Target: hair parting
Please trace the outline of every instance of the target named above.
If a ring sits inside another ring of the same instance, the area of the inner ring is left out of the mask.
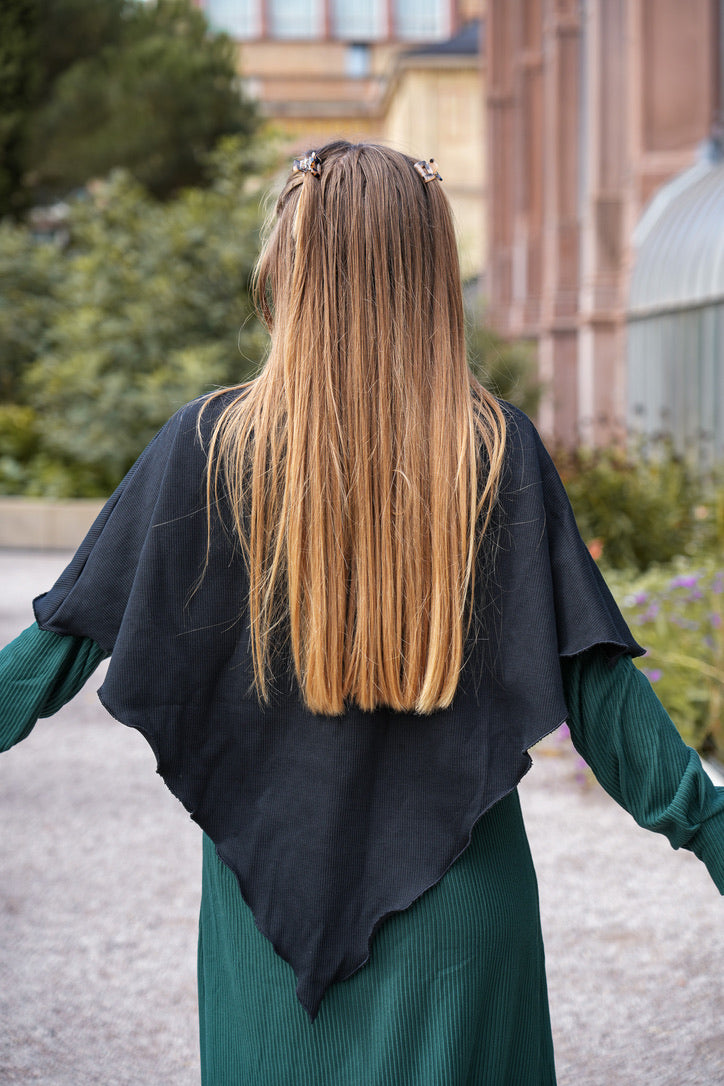
[[[413,159],[384,147],[338,141],[320,149],[291,174],[276,204],[276,221],[261,253],[255,276],[257,307],[272,336],[264,370],[226,403],[215,422],[209,442],[206,493],[209,540],[214,504],[228,502],[249,575],[248,607],[255,689],[262,702],[269,698],[273,652],[284,637],[305,704],[314,712],[339,715],[350,705],[425,713],[449,706],[457,689],[471,613],[477,554],[496,501],[505,444],[505,419],[499,404],[474,378],[467,367],[458,257],[449,207],[440,185],[423,181]]]

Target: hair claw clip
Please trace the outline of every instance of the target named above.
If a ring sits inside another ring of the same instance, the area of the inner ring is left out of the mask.
[[[421,160],[414,163],[414,168],[420,175],[425,183],[435,180],[442,181],[443,179],[437,169],[435,161],[432,157],[429,161],[425,160]]]
[[[321,177],[321,162],[316,151],[310,151],[307,155],[293,160],[293,172],[311,173],[315,177]]]

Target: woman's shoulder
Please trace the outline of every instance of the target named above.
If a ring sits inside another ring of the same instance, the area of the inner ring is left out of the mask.
[[[504,457],[508,472],[520,466],[530,469],[534,465],[539,466],[547,457],[545,447],[534,422],[522,409],[510,402],[496,397],[496,404],[502,413],[505,424],[505,440]]]
[[[521,408],[508,401],[497,399],[506,421],[506,436],[529,440],[540,439],[535,423]]]
[[[504,458],[499,491],[501,497],[515,495],[525,491],[532,494],[542,488],[548,493],[558,494],[562,487],[554,461],[543,440],[533,420],[519,407],[507,401],[496,399],[505,419],[505,437]]]
[[[215,422],[223,411],[234,402],[245,395],[249,388],[249,383],[239,386],[225,387],[210,391],[184,404],[171,416],[167,425],[176,422],[185,426],[192,423],[211,421]]]
[[[175,441],[195,443],[205,447],[220,417],[226,409],[246,394],[249,388],[249,384],[214,390],[182,405],[170,417],[157,436],[165,435]]]

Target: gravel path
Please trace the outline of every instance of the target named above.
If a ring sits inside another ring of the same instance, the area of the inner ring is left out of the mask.
[[[154,759],[140,735],[113,722],[98,705],[96,677],[74,701],[0,761],[0,1083],[58,1086],[199,1086],[194,962],[201,862],[199,832],[156,777]],[[643,832],[592,783],[580,783],[575,756],[555,736],[542,745],[521,792],[539,877],[559,1086],[720,1086],[724,1083],[724,917],[721,900],[702,865],[688,853],[674,853],[664,839]],[[52,583],[68,556],[0,552],[0,645],[32,621],[29,600]]]

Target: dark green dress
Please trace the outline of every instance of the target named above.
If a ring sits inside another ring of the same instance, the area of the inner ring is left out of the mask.
[[[210,839],[205,836],[199,944],[199,998],[202,1076],[204,1086],[314,1086],[464,1086],[546,1086],[555,1080],[536,883],[517,796],[513,790],[478,821],[470,845],[443,878],[408,909],[387,919],[376,933],[369,962],[347,980],[333,985],[324,997],[318,1017],[312,1024],[296,998],[293,972],[258,931],[231,872],[218,859]],[[705,862],[720,892],[724,893],[724,790],[713,787],[696,754],[684,745],[644,677],[626,656],[612,668],[595,651],[562,663],[572,740],[605,788],[642,826],[667,834],[673,846],[691,849]],[[5,749],[26,736],[39,716],[49,716],[78,691],[105,654],[92,640],[56,635],[33,626],[0,653],[0,748]]]

